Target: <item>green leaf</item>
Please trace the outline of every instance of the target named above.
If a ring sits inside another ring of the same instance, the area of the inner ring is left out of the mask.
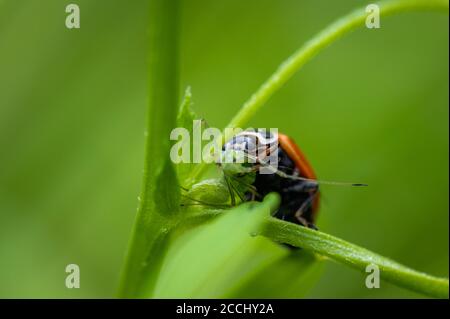
[[[233,291],[226,297],[233,298],[302,298],[315,285],[323,271],[323,264],[322,260],[313,254],[301,249],[297,250],[290,248],[290,252],[268,265],[263,265],[243,282]]]
[[[183,127],[191,131],[192,131],[192,121],[198,118],[194,111],[193,111],[191,107],[192,105],[192,97],[191,88],[187,87],[185,91],[184,97],[179,109],[177,117],[177,123],[179,127]]]
[[[260,236],[250,236],[258,233],[266,217],[270,215],[277,201],[273,193],[268,199],[261,203],[246,203],[230,210],[223,211],[219,217],[211,222],[195,228],[176,236],[172,241],[158,280],[153,297],[162,298],[214,298],[243,296],[255,287],[264,287],[265,291],[260,292],[269,294],[270,288],[278,287],[288,284],[285,292],[293,290],[300,291],[304,277],[308,277],[310,271],[317,259],[300,254]],[[281,275],[273,277],[266,277],[268,273],[274,266]],[[272,297],[279,291],[284,291],[279,289],[272,291]]]
[[[183,128],[187,129],[191,137],[193,136],[194,120],[199,120],[199,118],[191,108],[192,102],[192,96],[190,87],[187,87],[185,93],[184,97],[179,110],[177,118],[177,126]],[[180,182],[183,186],[187,188],[191,186],[195,181],[189,178],[189,173],[193,171],[198,164],[194,163],[191,159],[190,163],[180,163],[176,165],[178,178]],[[183,142],[189,143],[190,154],[193,154],[193,146],[190,140]]]
[[[417,271],[371,251],[328,234],[292,223],[277,219],[266,214],[265,222],[258,233],[279,243],[291,245],[302,249],[301,253],[295,257],[284,256],[284,260],[280,259],[275,261],[271,264],[263,264],[260,269],[251,274],[227,294],[234,297],[259,296],[264,297],[266,293],[272,297],[279,297],[271,293],[272,287],[286,287],[283,296],[287,298],[301,295],[315,279],[318,273],[317,263],[313,263],[312,256],[322,256],[358,270],[365,273],[367,265],[375,265],[379,267],[381,279],[401,287],[433,297],[442,298],[448,298],[449,290],[449,283],[447,278],[439,278]],[[277,206],[276,197],[268,195],[263,201],[272,207]],[[203,221],[217,216],[217,212],[203,211]],[[294,278],[300,282],[293,285]],[[299,271],[295,274],[296,264]],[[307,252],[314,255],[307,257]],[[273,277],[277,280],[266,279]],[[198,214],[195,218],[201,219]],[[286,282],[285,286],[280,283]]]
[[[279,254],[283,253],[282,249],[263,237],[251,237],[250,233],[263,225],[265,215],[270,213],[268,203],[249,203],[223,212],[220,217],[210,223],[197,227],[178,236],[171,242],[171,246],[165,261],[155,289],[154,297],[161,298],[202,298],[221,297],[235,281],[244,276],[260,263],[269,262]],[[260,253],[255,255],[255,251]]]

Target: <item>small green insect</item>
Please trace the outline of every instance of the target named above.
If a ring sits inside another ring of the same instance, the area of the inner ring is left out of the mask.
[[[255,184],[256,178],[259,173],[259,168],[263,165],[265,160],[264,156],[277,148],[278,144],[277,135],[265,131],[261,132],[245,131],[234,136],[223,146],[222,151],[219,156],[218,165],[222,173],[220,177],[215,179],[208,179],[193,185],[184,195],[184,200],[183,205],[233,206],[239,203],[254,200],[262,197],[257,191]]]
[[[279,209],[273,214],[277,218],[315,229],[315,222],[319,205],[319,184],[343,185],[352,186],[368,186],[364,184],[345,183],[325,181],[318,181],[312,167],[300,149],[291,138],[283,134],[272,135],[272,133],[245,131],[236,135],[224,145],[218,165],[223,172],[222,176],[216,179],[209,179],[196,184],[184,194],[184,205],[197,205],[222,207],[233,206],[240,202],[256,200],[260,201],[265,196],[271,192],[278,192],[281,197],[281,203]],[[268,165],[266,156],[275,151],[276,157],[276,167]],[[264,175],[259,171],[261,167],[274,169]]]
[[[219,166],[223,174],[219,178],[207,179],[193,185],[183,196],[184,198],[183,205],[225,206],[235,206],[239,201],[242,202],[247,201],[247,194],[256,194],[256,188],[252,185],[255,181],[256,175],[255,169],[247,163],[222,163]],[[232,154],[232,156],[241,156],[236,154]]]

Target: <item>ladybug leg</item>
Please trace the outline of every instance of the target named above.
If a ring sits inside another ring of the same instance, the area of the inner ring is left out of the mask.
[[[311,192],[311,193],[309,197],[303,203],[300,207],[296,212],[294,216],[300,223],[302,225],[309,228],[313,228],[313,229],[317,230],[317,227],[312,223],[306,220],[303,216],[303,215],[312,204],[314,200],[318,193],[318,187]]]
[[[302,226],[303,226],[317,230],[319,229],[312,223],[306,220],[306,218],[302,217],[302,216],[308,207],[312,202],[313,201],[308,199],[297,211],[295,214],[296,221],[297,219]],[[314,198],[313,196],[310,198]]]
[[[285,192],[309,192],[316,193],[318,189],[318,183],[314,181],[306,181],[304,182],[295,184],[291,186],[287,187],[282,190]]]
[[[197,206],[195,205],[204,206],[227,208],[232,206],[225,204],[218,204],[206,202],[202,200],[196,199],[182,194],[181,196],[184,198],[189,200],[191,202],[189,203],[182,203],[179,205],[183,207],[192,206]]]
[[[230,181],[229,182],[228,177],[224,176],[225,181],[230,194],[231,202],[231,206],[236,206],[236,201],[233,190],[231,186]]]
[[[296,219],[299,221],[302,226],[307,227],[309,228],[311,224],[309,223],[308,222],[306,219],[300,216],[297,216],[296,214]]]

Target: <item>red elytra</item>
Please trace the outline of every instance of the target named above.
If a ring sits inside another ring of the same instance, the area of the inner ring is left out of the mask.
[[[246,196],[247,200],[262,200],[268,193],[275,192],[279,193],[281,197],[280,208],[273,214],[277,218],[312,228],[316,228],[314,224],[319,206],[319,186],[314,171],[303,153],[294,141],[286,135],[282,134],[278,134],[278,158],[277,173],[267,174],[263,174],[257,171],[253,185],[255,187],[257,194],[247,193]],[[254,138],[256,134],[243,132],[236,137],[231,143],[239,144]]]
[[[295,141],[288,136],[284,134],[278,134],[279,145],[284,152],[294,161],[296,168],[300,171],[300,176],[308,179],[315,180],[317,179],[316,175],[313,168],[308,160],[304,154],[295,142]],[[318,190],[313,201],[313,209],[314,221],[317,214],[318,208],[319,210],[320,194]]]

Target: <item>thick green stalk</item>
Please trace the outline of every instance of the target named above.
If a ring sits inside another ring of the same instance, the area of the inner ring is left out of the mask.
[[[149,22],[150,26],[149,67],[149,92],[148,129],[146,135],[146,156],[144,166],[143,184],[137,216],[120,284],[119,293],[120,297],[149,297],[158,274],[166,249],[168,232],[172,227],[174,216],[179,209],[179,190],[175,170],[169,157],[170,151],[170,132],[176,125],[176,118],[178,107],[178,11],[179,5],[177,0],[151,0]]]
[[[442,298],[449,298],[449,284],[448,279],[435,277],[412,269],[398,263],[368,250],[330,235],[291,223],[285,222],[270,216],[263,231],[263,235],[276,241],[304,249],[329,258],[335,261],[359,270],[365,272],[367,266],[371,264],[375,265],[379,267],[381,279],[401,287],[433,297]]]

